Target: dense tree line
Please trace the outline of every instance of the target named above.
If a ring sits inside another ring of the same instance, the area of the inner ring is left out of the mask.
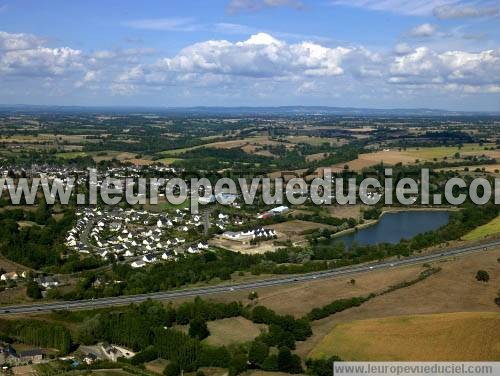
[[[380,208],[376,207],[371,207],[369,208],[363,212],[363,218],[367,220],[375,220],[379,218],[382,213],[382,211]]]
[[[52,272],[71,273],[96,268],[103,265],[103,261],[93,256],[82,258],[75,253],[64,257],[66,250],[64,243],[68,231],[72,228],[75,218],[74,211],[71,207],[64,211],[61,219],[55,219],[52,215],[52,209],[43,202],[40,202],[37,210],[33,211],[20,209],[6,210],[0,213],[0,253],[7,258],[20,264],[36,269],[49,268]],[[22,227],[17,223],[20,221],[30,221],[36,224]]]
[[[302,220],[325,224],[337,227],[342,226],[346,223],[345,228],[349,228],[354,227],[357,223],[356,219],[352,218],[340,218],[328,216],[317,214],[308,214],[302,213],[295,215],[295,218]]]
[[[86,319],[80,329],[78,336],[80,343],[90,344],[99,341],[106,341],[133,349],[137,354],[129,361],[133,364],[140,364],[160,357],[171,361],[172,365],[165,371],[177,376],[181,370],[193,371],[202,366],[212,366],[229,368],[232,375],[245,371],[250,364],[257,368],[290,372],[302,372],[299,358],[289,352],[294,348],[296,340],[304,340],[312,334],[310,326],[306,319],[295,319],[291,316],[281,316],[269,309],[259,306],[249,309],[236,302],[226,304],[205,301],[197,297],[193,302],[187,302],[176,308],[171,305],[166,307],[157,302],[150,301],[115,311],[109,310]],[[247,347],[228,348],[224,347],[212,347],[200,341],[210,333],[206,333],[206,319],[214,320],[241,315],[257,323],[267,324],[269,329]],[[190,324],[189,335],[174,329],[173,325],[187,322]],[[270,355],[269,347],[279,347],[278,355]]]
[[[17,341],[35,346],[47,348],[51,348],[59,350],[63,355],[70,351],[72,345],[72,341],[70,333],[68,329],[61,325],[38,320],[9,320],[0,322],[0,330],[7,341],[17,340]]]
[[[360,296],[336,300],[322,307],[313,308],[306,316],[306,320],[312,321],[319,320],[350,308],[357,307],[379,295],[383,295],[396,290],[408,287],[421,281],[440,271],[440,268],[427,268],[419,274],[419,276],[409,281],[404,281],[395,285],[390,286],[377,294],[373,293],[366,296]]]
[[[308,319],[312,321],[321,319],[350,308],[359,306],[368,300],[372,298],[372,295],[367,297],[355,297],[343,299],[336,300],[320,308],[315,308],[307,315]]]
[[[0,252],[6,257],[11,260],[30,267],[37,269],[48,266],[53,266],[62,264],[61,255],[64,251],[63,241],[74,220],[74,214],[72,210],[65,211],[62,219],[56,220],[51,216],[47,209],[39,209],[35,213],[31,213],[20,210],[8,210],[0,213]],[[32,220],[44,226],[33,225],[33,226],[20,227],[17,222],[23,220]]]

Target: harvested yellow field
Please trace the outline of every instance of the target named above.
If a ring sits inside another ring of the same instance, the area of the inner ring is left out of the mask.
[[[277,232],[288,234],[301,234],[305,231],[320,228],[326,228],[330,229],[334,226],[332,226],[325,224],[313,222],[294,219],[294,220],[284,222],[271,225],[264,227],[273,229]]]
[[[358,205],[329,205],[328,204],[327,209],[329,213],[332,217],[343,218],[352,218],[359,219],[361,216],[361,205],[357,204]]]
[[[320,358],[337,355],[345,360],[416,361],[491,361],[500,359],[500,313],[484,312],[460,312],[456,313],[402,316],[378,319],[360,320],[338,324],[310,353],[311,358]]]
[[[463,239],[468,241],[481,240],[491,236],[500,235],[500,216],[486,224],[478,227],[473,230],[464,236],[463,235]]]
[[[368,157],[371,155],[386,156],[390,159],[400,157],[404,157],[400,161],[404,163],[407,160],[413,160],[417,159],[424,160],[442,159],[447,158],[453,158],[457,152],[458,153],[465,156],[478,155],[487,155],[493,157],[500,156],[500,152],[496,150],[485,150],[487,145],[480,146],[479,144],[466,144],[461,147],[448,147],[447,146],[435,147],[409,148],[405,150],[389,149],[390,150],[375,153],[365,154],[361,155],[364,157]]]
[[[211,321],[207,323],[210,335],[205,341],[207,344],[215,346],[226,346],[234,344],[250,342],[262,333],[266,325],[255,324],[248,320],[242,317],[235,317],[215,321]]]
[[[168,156],[174,156],[193,150],[201,148],[210,148],[225,149],[240,148],[246,152],[253,152],[256,148],[261,147],[265,145],[276,145],[280,144],[280,142],[272,140],[267,136],[259,136],[255,137],[249,137],[241,139],[215,142],[196,146],[187,148],[169,150],[161,152],[160,154]]]
[[[462,156],[479,156],[484,155],[493,158],[500,158],[500,150],[484,150],[491,145],[466,144],[462,148],[454,147],[435,147],[409,148],[405,150],[393,149],[385,149],[382,151],[360,154],[356,160],[332,166],[333,171],[343,170],[344,165],[348,165],[350,170],[356,171],[360,171],[365,168],[378,164],[382,162],[388,165],[394,165],[398,163],[409,164],[416,163],[417,160],[424,161],[442,160],[446,158],[450,159],[454,158],[457,152]]]
[[[152,160],[140,158],[139,159],[135,158],[131,158],[133,159],[128,159],[124,161],[127,162],[131,163],[136,166],[148,166],[153,164],[154,163]]]
[[[433,263],[432,266],[443,268],[440,272],[414,285],[375,298],[359,307],[350,309],[336,314],[324,319],[312,322],[313,335],[303,342],[297,342],[297,353],[305,357],[322,342],[325,337],[334,330],[337,325],[355,321],[388,318],[388,317],[437,314],[460,312],[489,312],[498,313],[499,309],[494,300],[499,288],[496,281],[500,280],[500,271],[497,260],[500,256],[500,247],[486,251],[478,252]],[[383,281],[365,279],[375,277],[371,272],[353,277],[357,280],[351,296],[366,295],[371,292],[377,292],[385,286],[393,285],[405,280],[408,281],[416,277],[422,269],[421,265],[415,265],[410,268],[418,268],[413,275],[405,275],[399,274],[411,267],[395,268],[389,271],[381,270]],[[335,286],[328,287],[314,292],[317,294],[301,295],[297,292],[285,297],[283,291],[276,296],[286,301],[288,311],[297,306],[301,308],[309,300],[313,302],[316,296],[323,298],[327,291],[331,293],[326,302],[317,302],[315,306],[320,306],[333,300],[350,296],[339,293],[339,288]],[[477,271],[482,269],[487,271],[490,276],[490,283],[479,283],[475,278]],[[263,293],[259,290],[259,301],[263,298]],[[344,281],[346,289],[348,284],[348,277]]]
[[[376,165],[382,161],[381,156],[373,155],[378,153],[371,153],[369,154],[361,154],[357,159],[347,162],[334,165],[330,167],[333,172],[340,172],[344,170],[344,166],[348,166],[349,170],[359,172],[365,168],[370,167]],[[393,160],[392,159],[392,163],[385,160],[383,162],[389,164],[393,164],[398,163]]]
[[[177,158],[164,158],[156,161],[157,162],[168,166],[181,159]]]
[[[127,162],[137,166],[141,166],[150,165],[154,163],[150,157],[145,156],[137,158],[140,156],[136,153],[125,152],[115,151],[104,151],[98,153],[96,152],[88,153],[93,159],[97,163],[104,161],[110,161],[115,159],[121,162]]]
[[[385,151],[380,151],[372,153],[360,154],[359,159],[368,162],[372,162],[373,164],[377,164],[381,162],[388,164],[396,164],[400,162],[404,164],[414,163],[418,159],[425,159],[420,156],[416,156],[409,152],[388,149]]]
[[[306,156],[306,160],[309,162],[316,161],[320,160],[324,158],[329,154],[327,153],[317,153],[309,155]]]

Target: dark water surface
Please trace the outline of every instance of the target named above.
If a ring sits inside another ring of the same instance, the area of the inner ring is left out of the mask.
[[[409,239],[421,233],[438,229],[440,227],[447,224],[449,220],[449,212],[445,211],[402,211],[400,212],[386,213],[380,219],[378,223],[360,230],[354,233],[339,237],[338,239],[344,241],[348,248],[354,241],[361,245],[372,245],[382,243],[398,243],[402,239]]]

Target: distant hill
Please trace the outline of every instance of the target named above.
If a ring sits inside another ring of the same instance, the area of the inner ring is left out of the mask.
[[[7,113],[100,113],[108,113],[134,115],[155,114],[185,116],[301,116],[326,116],[330,115],[345,116],[377,116],[404,117],[408,116],[431,117],[489,116],[500,116],[500,111],[456,111],[424,108],[406,109],[388,109],[320,106],[290,106],[268,107],[206,107],[202,106],[194,107],[146,107],[104,106],[100,107],[70,106],[19,105],[0,105],[0,112]]]

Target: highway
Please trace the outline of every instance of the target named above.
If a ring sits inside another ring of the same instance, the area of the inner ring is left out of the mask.
[[[90,309],[144,302],[149,299],[156,300],[167,300],[182,297],[191,297],[243,290],[251,290],[271,286],[294,284],[313,280],[352,275],[359,273],[383,269],[390,269],[396,267],[428,262],[463,254],[484,251],[491,247],[500,246],[500,240],[491,242],[458,248],[453,248],[434,253],[412,256],[400,259],[347,267],[305,274],[287,276],[251,282],[210,286],[144,294],[76,301],[64,301],[41,304],[6,306],[0,308],[0,315],[14,315],[41,312],[48,312],[54,310]]]

